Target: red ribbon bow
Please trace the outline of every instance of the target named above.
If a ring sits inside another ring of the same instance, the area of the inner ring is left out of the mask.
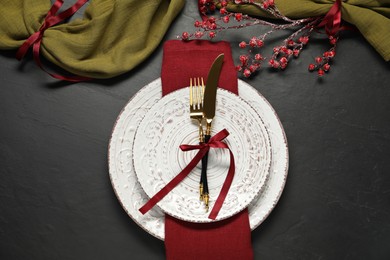
[[[196,166],[209,150],[211,148],[221,148],[228,149],[230,154],[230,164],[228,172],[219,195],[208,217],[209,218],[215,220],[221,208],[226,197],[234,177],[235,169],[235,165],[234,158],[233,154],[227,144],[222,142],[230,133],[225,129],[224,129],[212,137],[211,137],[208,143],[204,143],[197,145],[180,145],[180,148],[182,151],[199,150],[195,156],[185,168],[164,187],[158,192],[143,206],[139,210],[143,215],[147,212],[152,208],[162,199],[187,176],[195,166]]]
[[[80,9],[88,0],[78,0],[75,4],[64,11],[58,14],[56,14],[63,4],[63,0],[56,0],[56,1],[51,8],[47,14],[45,18],[43,23],[38,31],[31,35],[21,46],[18,50],[16,54],[16,59],[20,60],[25,56],[29,48],[33,45],[33,56],[35,61],[39,67],[53,77],[61,80],[65,80],[75,82],[90,80],[90,78],[78,76],[64,76],[50,73],[44,69],[41,62],[39,57],[40,49],[41,44],[44,31],[49,28],[61,22],[70,17]]]

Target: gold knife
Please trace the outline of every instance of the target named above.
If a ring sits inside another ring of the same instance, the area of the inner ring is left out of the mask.
[[[220,74],[224,58],[224,54],[222,53],[215,59],[209,71],[207,80],[204,94],[203,111],[203,118],[206,122],[205,143],[207,143],[211,136],[211,128],[213,119],[215,115],[216,101],[217,88]],[[203,198],[206,206],[206,210],[208,211],[209,205],[209,193],[207,179],[207,171],[208,153],[202,158],[202,168],[201,179],[203,182]]]

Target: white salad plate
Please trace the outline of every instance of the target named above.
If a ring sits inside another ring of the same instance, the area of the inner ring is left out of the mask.
[[[261,118],[255,110],[240,97],[226,90],[218,89],[217,94],[215,115],[212,125],[212,136],[223,129],[229,130],[229,136],[223,141],[228,145],[234,156],[235,164],[235,176],[216,220],[208,218],[209,213],[205,209],[204,203],[199,200],[199,185],[201,170],[201,163],[181,182],[157,204],[164,212],[176,218],[189,222],[197,222],[201,223],[221,220],[232,216],[245,209],[260,192],[268,176],[271,162],[271,149],[269,135]],[[189,87],[175,91],[161,98],[145,115],[136,131],[133,148],[133,155],[134,167],[138,180],[148,197],[152,197],[165,186],[188,165],[198,151],[183,152],[178,148],[182,144],[198,144],[198,122],[189,117]],[[213,207],[227,175],[230,163],[229,151],[225,149],[213,149],[209,150],[207,176],[210,199],[210,209]]]

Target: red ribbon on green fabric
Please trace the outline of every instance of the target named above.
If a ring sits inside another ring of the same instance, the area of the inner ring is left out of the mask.
[[[211,137],[208,143],[204,143],[197,145],[180,145],[180,149],[183,151],[187,151],[194,150],[198,149],[199,151],[186,167],[177,175],[164,187],[158,192],[143,206],[139,210],[143,215],[147,212],[152,208],[170,192],[174,188],[182,181],[184,180],[192,170],[196,166],[209,150],[211,148],[219,148],[228,149],[230,154],[230,164],[228,172],[219,195],[208,217],[213,220],[215,220],[221,208],[229,190],[232,183],[235,171],[235,163],[233,154],[227,144],[221,141],[224,139],[230,134],[225,128],[212,137]]]
[[[317,28],[325,27],[325,30],[328,35],[329,36],[333,36],[338,32],[343,29],[341,26],[341,0],[336,0],[335,2],[330,9],[323,19],[320,24],[318,24]]]
[[[45,18],[43,23],[38,31],[33,34],[21,45],[16,54],[16,59],[20,60],[25,56],[28,50],[32,45],[33,49],[33,56],[35,61],[39,67],[53,77],[57,79],[75,82],[90,80],[91,78],[79,76],[63,76],[58,74],[54,74],[49,72],[44,69],[39,57],[41,44],[44,31],[49,28],[61,22],[70,17],[78,11],[88,0],[78,0],[75,4],[64,11],[58,14],[57,13],[63,4],[63,0],[56,0],[56,1],[48,12]]]

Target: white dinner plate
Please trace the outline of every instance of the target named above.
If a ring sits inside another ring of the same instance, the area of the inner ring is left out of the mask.
[[[217,89],[217,95],[215,116],[212,125],[212,136],[223,129],[227,129],[230,134],[224,141],[228,145],[234,156],[235,162],[235,173],[232,184],[216,219],[214,220],[208,218],[209,213],[205,209],[204,203],[199,200],[199,184],[201,169],[201,163],[181,182],[157,204],[164,212],[176,218],[189,222],[210,222],[225,219],[234,215],[245,209],[260,192],[268,176],[271,160],[271,149],[269,136],[260,116],[248,103],[238,96],[224,89]],[[188,165],[198,151],[183,152],[178,148],[182,144],[198,144],[198,122],[189,117],[189,87],[175,91],[163,97],[146,113],[137,130],[134,141],[133,154],[134,167],[138,180],[148,197],[152,197],[165,186]],[[213,207],[227,175],[230,163],[228,149],[210,149],[209,154],[207,175],[210,198],[210,209]]]
[[[137,178],[134,167],[133,160],[133,148],[134,140],[137,129],[143,118],[152,107],[162,98],[161,79],[157,79],[144,87],[128,102],[119,115],[113,130],[109,146],[109,175],[115,192],[119,201],[124,209],[133,220],[141,227],[154,236],[162,240],[164,239],[164,214],[159,207],[155,207],[143,216],[138,209],[147,202],[149,198],[142,188]],[[271,154],[271,160],[268,179],[260,193],[252,202],[248,207],[249,211],[250,225],[252,230],[262,223],[276,205],[280,197],[284,187],[288,170],[288,151],[287,142],[283,128],[274,110],[264,97],[255,89],[243,81],[239,80],[238,85],[240,97],[253,108],[262,119],[270,138]]]

